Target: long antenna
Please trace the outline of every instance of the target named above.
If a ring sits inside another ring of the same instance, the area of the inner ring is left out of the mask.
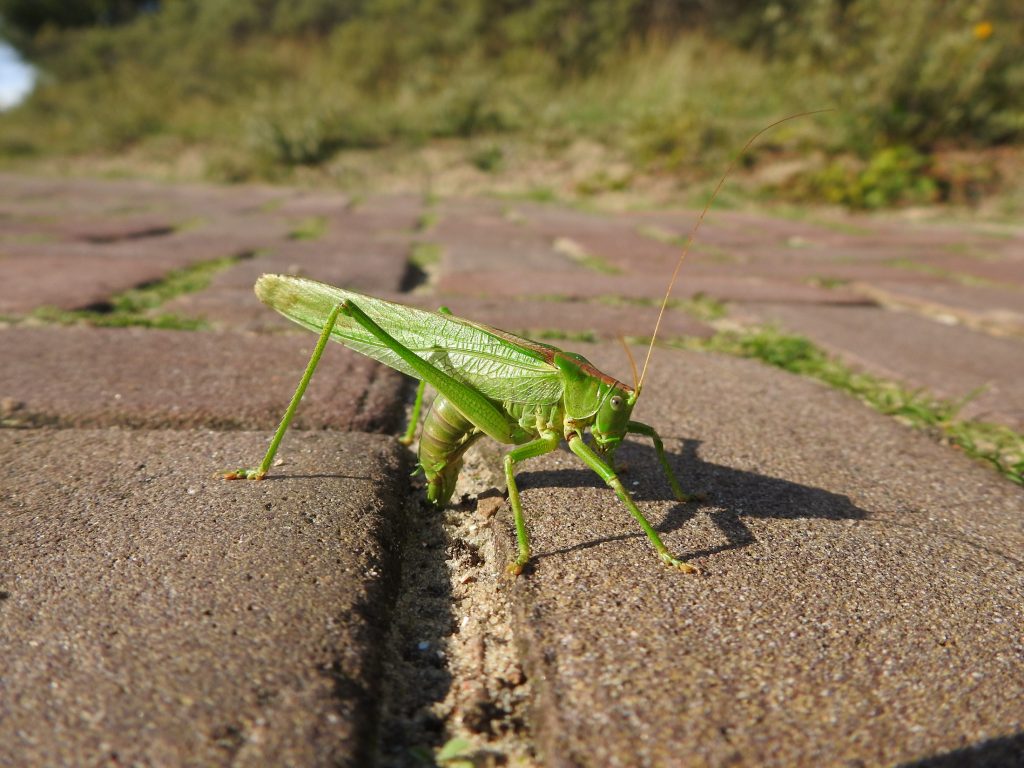
[[[624,349],[628,358],[631,367],[634,392],[635,394],[638,390],[639,383],[638,374],[638,369],[636,361],[628,344],[624,336],[620,334],[618,338]]]
[[[733,172],[739,160],[762,134],[781,124],[790,120],[831,111],[831,109],[821,109],[794,114],[776,121],[761,129],[752,136],[732,160],[728,168],[718,182],[713,192],[690,231],[683,246],[661,305],[654,330],[639,380],[635,390],[637,398],[643,383],[663,316],[683,262],[688,254],[695,237],[701,226],[709,209],[717,197],[725,182]]]

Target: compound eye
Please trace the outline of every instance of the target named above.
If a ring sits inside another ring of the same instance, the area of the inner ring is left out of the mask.
[[[622,397],[616,395],[611,398],[610,402],[613,410],[617,410],[621,407],[622,403]]]

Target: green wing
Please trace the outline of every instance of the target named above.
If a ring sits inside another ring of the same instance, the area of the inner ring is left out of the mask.
[[[356,304],[390,335],[410,350],[457,380],[467,384],[491,399],[501,402],[551,404],[561,400],[563,387],[558,370],[550,361],[553,348],[452,316],[405,306],[299,277],[266,274],[258,280],[255,290],[261,300],[291,320],[315,332],[321,332],[332,308],[346,299]],[[397,355],[350,318],[339,315],[331,337],[350,348],[411,376],[417,376]]]

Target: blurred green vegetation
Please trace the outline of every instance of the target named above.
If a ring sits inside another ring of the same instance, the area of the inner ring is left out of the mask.
[[[347,151],[421,147],[428,142],[466,142],[465,164],[491,177],[515,172],[518,154],[509,148],[524,145],[548,157],[568,157],[582,140],[630,170],[613,174],[598,170],[571,186],[580,196],[629,187],[637,173],[693,178],[720,173],[728,159],[752,133],[777,118],[805,110],[833,107],[830,114],[785,124],[772,132],[746,161],[748,170],[789,158],[797,167],[757,183],[777,195],[870,207],[974,198],[998,189],[1003,180],[991,153],[1024,139],[1024,14],[1018,0],[911,0],[898,4],[875,0],[549,0],[291,0],[0,0],[0,33],[41,69],[40,85],[25,104],[0,116],[0,159],[8,163],[44,158],[125,155],[167,164],[189,152],[199,156],[201,172],[217,180],[286,179],[302,169],[327,167]],[[980,153],[954,170],[932,159],[950,148]]]

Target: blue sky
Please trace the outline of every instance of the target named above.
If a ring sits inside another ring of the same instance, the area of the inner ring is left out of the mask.
[[[0,40],[0,110],[17,104],[31,88],[34,81],[34,70],[22,61],[16,52],[5,43]]]

